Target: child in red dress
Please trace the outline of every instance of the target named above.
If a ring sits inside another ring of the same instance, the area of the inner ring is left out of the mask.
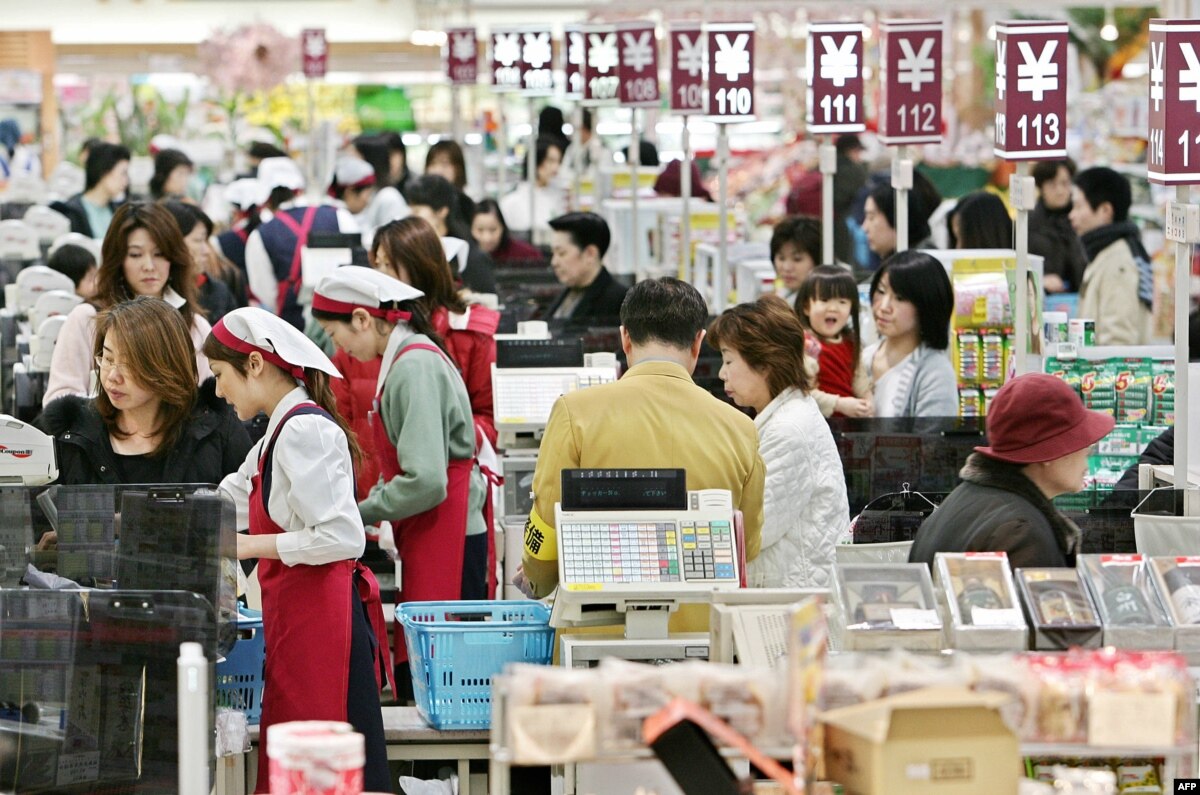
[[[870,382],[861,359],[861,343],[858,327],[860,305],[857,285],[849,271],[840,266],[824,265],[814,269],[798,290],[795,308],[806,331],[806,358],[816,369],[817,388],[811,392],[824,416],[870,417],[874,413]]]

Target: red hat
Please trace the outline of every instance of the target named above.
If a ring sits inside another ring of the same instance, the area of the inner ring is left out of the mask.
[[[1018,464],[1048,462],[1089,447],[1104,437],[1114,428],[1115,420],[1110,414],[1086,409],[1073,389],[1057,376],[1034,373],[1020,376],[1006,383],[997,393],[988,411],[985,428],[991,445],[974,448],[976,452],[997,460]]]

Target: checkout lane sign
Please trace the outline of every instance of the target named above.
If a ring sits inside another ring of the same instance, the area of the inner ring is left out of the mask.
[[[614,25],[591,25],[581,27],[586,40],[583,56],[583,80],[584,86],[583,105],[588,106],[614,104],[620,96],[620,85],[618,43],[618,31]]]
[[[328,46],[324,28],[312,28],[301,31],[301,44],[303,75],[307,78],[322,78],[326,75],[328,60]]]
[[[444,50],[445,56],[446,75],[453,85],[474,85],[477,79],[478,69],[478,60],[476,30],[473,26],[447,29],[447,39]]]
[[[886,145],[900,145],[922,143],[938,143],[942,141],[943,61],[943,23],[937,20],[885,20],[880,23],[881,53],[881,93],[879,107],[879,139]]]
[[[521,53],[520,68],[521,92],[528,96],[548,95],[553,93],[554,88],[553,71],[553,43],[551,27],[539,27],[521,29]]]
[[[752,23],[709,24],[705,27],[707,72],[708,80],[707,115],[717,122],[748,121],[754,119],[754,73],[755,29]]]
[[[504,93],[516,91],[521,88],[521,30],[508,28],[496,28],[490,32],[491,54],[490,62],[491,83],[495,92]]]
[[[1149,121],[1147,161],[1147,176],[1150,181],[1161,184],[1200,184],[1200,20],[1151,19],[1150,23]]]
[[[810,23],[806,54],[806,69],[808,78],[806,119],[808,133],[815,134],[847,133],[865,131],[862,97],[863,91],[863,24],[838,22],[834,23]]]
[[[995,154],[1003,159],[1024,160],[1060,159],[1066,157],[1066,57],[1068,25],[1064,22],[1026,21],[1006,21],[996,25],[995,116]]]
[[[566,25],[564,29],[563,49],[564,53],[564,68],[566,83],[565,98],[571,100],[580,100],[583,96],[583,63],[586,56],[586,37],[580,25]]]
[[[675,114],[684,115],[706,113],[708,106],[708,97],[704,83],[707,60],[705,48],[706,41],[701,23],[673,23],[668,29],[670,68],[670,108]]]
[[[618,72],[620,83],[619,91],[620,105],[628,107],[657,107],[660,103],[660,94],[658,68],[658,43],[655,23],[640,21],[618,23],[617,34],[619,61]]]

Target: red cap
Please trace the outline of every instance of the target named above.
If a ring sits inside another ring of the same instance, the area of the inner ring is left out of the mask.
[[[1018,464],[1048,462],[1089,447],[1107,435],[1115,425],[1115,419],[1106,413],[1086,409],[1073,389],[1057,376],[1035,373],[1019,376],[1006,383],[997,393],[988,411],[985,425],[990,446],[974,448],[976,452],[997,460]]]

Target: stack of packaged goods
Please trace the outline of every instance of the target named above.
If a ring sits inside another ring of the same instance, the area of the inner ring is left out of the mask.
[[[959,413],[960,417],[984,417],[995,393],[1005,381],[1008,373],[1011,339],[1013,331],[1006,276],[1002,265],[990,264],[996,270],[980,271],[988,262],[975,263],[956,263],[953,279],[955,294],[953,357],[958,381]]]
[[[1084,491],[1056,498],[1056,504],[1063,510],[1086,510],[1103,500],[1128,468],[1134,465],[1146,446],[1174,423],[1175,405],[1174,362],[1146,358],[1064,359],[1051,357],[1046,360],[1045,371],[1063,379],[1074,388],[1088,408],[1113,415],[1117,423],[1113,431],[1098,443],[1096,451],[1089,459],[1089,474]]]

